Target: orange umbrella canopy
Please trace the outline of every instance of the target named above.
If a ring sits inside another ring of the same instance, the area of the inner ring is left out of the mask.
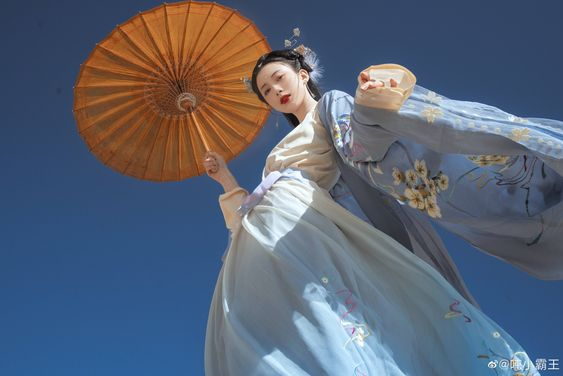
[[[250,77],[257,58],[271,50],[266,39],[253,23],[234,10],[215,3],[189,1],[163,5],[137,15],[114,29],[109,36],[97,45],[81,67],[74,89],[74,111],[79,133],[95,156],[105,164],[125,175],[153,181],[176,181],[205,173],[202,161],[205,150],[212,150],[221,154],[227,161],[233,159],[253,141],[268,118],[269,110],[253,93],[249,92],[244,79]]]

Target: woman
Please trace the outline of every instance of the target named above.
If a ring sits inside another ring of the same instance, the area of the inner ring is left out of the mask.
[[[232,232],[232,240],[219,275],[210,310],[206,336],[205,367],[206,375],[417,375],[514,374],[518,371],[525,375],[539,374],[527,355],[514,339],[469,301],[434,267],[416,255],[404,245],[338,204],[329,194],[341,177],[338,152],[333,134],[327,130],[327,102],[310,82],[310,69],[301,55],[292,50],[274,51],[260,59],[254,71],[252,83],[256,94],[273,108],[288,114],[296,127],[277,144],[266,159],[263,182],[251,195],[237,184],[222,158],[217,153],[209,152],[204,163],[209,175],[221,184],[226,192],[218,198],[227,226]],[[378,95],[373,89],[383,84],[369,81],[365,70],[359,77],[365,95]],[[389,78],[387,86],[397,88],[400,82]]]

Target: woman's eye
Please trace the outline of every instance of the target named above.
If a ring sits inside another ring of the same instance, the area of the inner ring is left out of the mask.
[[[267,95],[270,90],[271,89],[268,89],[265,91],[265,95]]]

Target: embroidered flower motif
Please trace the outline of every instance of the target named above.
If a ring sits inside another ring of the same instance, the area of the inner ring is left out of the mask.
[[[432,195],[436,193],[437,191],[437,187],[436,182],[432,179],[429,180],[427,179],[426,178],[427,182],[425,182],[426,186],[428,190],[431,194]]]
[[[477,165],[484,167],[494,165],[505,165],[510,158],[510,156],[496,155],[475,155],[471,156],[467,156],[467,158]]]
[[[437,178],[437,183],[439,190],[444,191],[448,189],[449,184],[449,180],[448,176],[442,173],[440,173]]]
[[[409,202],[408,203],[411,207],[422,210],[426,207],[424,198],[423,198],[421,193],[417,190],[409,188],[406,188],[404,192],[405,197],[407,198]]]
[[[454,302],[453,303],[449,305],[449,310],[444,316],[445,319],[449,319],[461,316],[465,317],[464,318],[466,323],[470,323],[472,320],[460,310],[456,307],[458,307],[460,303],[458,300],[454,300]]]
[[[424,160],[420,161],[421,160],[415,160],[415,170],[418,175],[422,178],[424,178],[427,176],[428,172],[425,161]]]
[[[510,138],[515,141],[517,142],[522,141],[527,141],[530,137],[529,133],[529,129],[525,128],[515,128],[513,129],[512,129]]]
[[[327,277],[322,277],[321,280],[323,284],[328,284],[329,281]]]
[[[393,180],[394,185],[398,185],[404,182],[405,180],[405,176],[402,171],[400,171],[397,167],[393,167],[393,171],[392,174],[394,181]]]
[[[341,133],[340,128],[338,124],[334,124],[332,128],[332,134],[334,141],[337,146],[337,147],[342,148],[343,146],[342,136]]]
[[[437,201],[435,196],[428,196],[425,200],[425,204],[427,211],[428,215],[433,218],[440,218],[442,217],[440,209],[437,204]]]
[[[374,168],[373,171],[378,174],[384,174],[380,167],[380,164],[378,163],[376,163]]]
[[[405,172],[405,178],[408,185],[413,186],[417,184],[418,180],[418,176],[415,170],[411,169],[410,169]]]
[[[410,207],[424,211],[432,218],[442,218],[441,211],[438,205],[437,196],[439,192],[447,190],[449,185],[449,177],[440,171],[434,176],[430,177],[430,172],[424,160],[415,160],[414,165],[414,169],[409,169],[404,173],[398,168],[393,166],[392,175],[394,185],[399,185],[404,183],[406,186],[402,196],[392,191],[391,195],[403,204],[408,204]]]
[[[508,120],[512,122],[523,123],[527,123],[528,121],[528,120],[523,118],[512,115],[509,115]]]
[[[500,334],[498,331],[496,331],[492,333],[492,336],[495,338],[500,338],[501,335]]]
[[[361,144],[353,142],[353,139],[351,142],[351,156],[353,157],[357,156],[361,154],[365,154],[365,149]]]
[[[353,323],[348,321],[340,320],[343,327],[347,328],[351,327],[352,329],[351,335],[345,343],[344,346],[345,348],[351,341],[355,341],[360,347],[363,347],[365,343],[365,338],[371,334],[368,329],[368,328],[365,324],[361,324],[357,322]]]
[[[429,123],[433,123],[435,119],[443,114],[442,110],[439,108],[427,106],[421,113],[421,115],[425,116],[427,120]]]
[[[437,95],[436,93],[432,91],[428,91],[424,98],[427,101],[431,103],[438,104],[442,101],[442,97],[438,96]]]

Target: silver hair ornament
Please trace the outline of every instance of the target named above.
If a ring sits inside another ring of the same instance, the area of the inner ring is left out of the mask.
[[[313,70],[309,74],[310,78],[316,83],[319,83],[320,79],[323,77],[324,69],[320,64],[319,59],[316,53],[309,48],[304,46],[304,53],[302,53],[304,62]]]

